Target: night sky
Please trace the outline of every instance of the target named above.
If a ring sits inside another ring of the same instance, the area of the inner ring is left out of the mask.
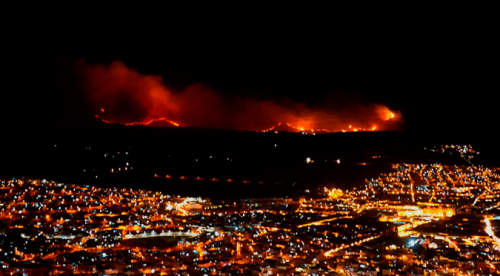
[[[12,13],[18,15],[10,24],[8,35],[12,50],[3,54],[14,63],[8,66],[8,89],[3,90],[4,128],[19,130],[48,130],[60,133],[83,126],[92,128],[94,111],[88,109],[88,102],[74,69],[74,62],[82,58],[89,63],[109,64],[118,59],[143,74],[161,75],[166,86],[181,90],[194,83],[203,83],[223,95],[268,99],[286,98],[296,102],[303,102],[312,108],[325,104],[325,99],[338,105],[353,103],[380,103],[401,112],[404,118],[404,130],[434,133],[450,132],[489,135],[498,130],[498,47],[492,7],[485,6],[463,7],[419,7],[382,5],[358,7],[306,6],[258,6],[243,2],[221,1],[206,5],[164,6],[142,5],[138,7],[113,4],[90,6],[57,2],[18,9]]]

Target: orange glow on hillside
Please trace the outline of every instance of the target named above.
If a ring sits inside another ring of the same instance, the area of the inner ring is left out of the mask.
[[[190,85],[182,91],[174,91],[164,84],[161,76],[145,75],[117,60],[109,65],[91,65],[81,61],[78,65],[84,83],[83,88],[88,95],[92,107],[99,113],[95,117],[108,124],[120,124],[128,126],[165,126],[221,129],[264,132],[273,131],[305,132],[310,133],[351,132],[397,130],[403,118],[400,113],[380,104],[362,104],[349,101],[313,107],[301,102],[292,102],[286,99],[281,101],[261,100],[235,95],[231,97],[222,95],[208,87],[198,83]]]
[[[395,113],[385,106],[379,105],[377,105],[377,112],[382,120],[386,121],[395,119],[397,117]]]
[[[127,126],[138,125],[142,125],[146,126],[152,124],[150,123],[162,121],[167,122],[175,126],[181,126],[177,123],[172,121],[167,119],[168,118],[163,117],[162,118],[154,119],[152,119],[146,122],[134,122],[124,124]]]
[[[352,127],[352,125],[351,125],[346,129],[323,129],[325,128],[319,129],[309,128],[301,126],[295,126],[289,123],[285,123],[288,128],[289,129],[285,129],[279,130],[279,131],[292,132],[316,133],[323,133],[346,132],[369,132],[378,130],[376,125],[370,128]],[[257,131],[258,132],[262,132],[277,131],[282,124],[281,122],[269,128]]]

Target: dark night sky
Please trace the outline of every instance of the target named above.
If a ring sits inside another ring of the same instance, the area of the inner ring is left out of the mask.
[[[90,63],[105,63],[120,60],[144,74],[161,75],[168,86],[181,89],[194,82],[205,83],[222,94],[267,98],[285,97],[315,106],[327,96],[339,97],[343,95],[366,102],[378,102],[401,111],[405,119],[405,129],[415,131],[447,131],[489,133],[488,126],[497,127],[498,57],[492,6],[421,7],[382,5],[361,7],[301,6],[260,6],[242,2],[223,1],[201,6],[194,3],[183,6],[124,6],[118,3],[92,6],[56,2],[12,11],[18,16],[10,24],[8,34],[14,50],[3,54],[14,61],[8,75],[9,90],[2,93],[7,128],[17,126],[23,130],[43,128],[54,130],[87,123],[92,115],[78,86],[72,67],[74,61],[82,57]]]

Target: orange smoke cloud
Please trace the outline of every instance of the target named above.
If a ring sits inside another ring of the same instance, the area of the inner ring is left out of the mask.
[[[163,84],[161,76],[142,75],[137,70],[127,67],[122,61],[116,61],[107,66],[99,64],[91,65],[79,60],[77,67],[84,79],[83,87],[93,108],[101,114],[95,116],[101,118],[104,122],[128,125],[151,125],[155,122],[161,121],[180,126],[254,131],[272,128],[280,122],[298,131],[310,130],[339,131],[347,129],[350,124],[355,131],[368,131],[394,129],[396,121],[401,120],[401,114],[379,104],[373,105],[357,105],[347,106],[341,110],[313,109],[301,103],[292,103],[280,104],[275,101],[236,97],[224,97],[202,84],[195,84],[191,85],[181,92],[174,91]]]
[[[385,120],[383,121],[394,120],[400,120],[402,117],[400,112],[398,111],[392,111],[388,108],[385,106],[379,104],[375,104],[376,111],[380,119]]]

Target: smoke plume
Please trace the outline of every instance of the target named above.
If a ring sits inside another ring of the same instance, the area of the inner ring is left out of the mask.
[[[97,64],[92,65],[80,60],[77,67],[83,79],[83,88],[96,115],[104,121],[112,123],[125,124],[142,123],[161,118],[177,123],[181,126],[207,128],[239,130],[256,131],[269,128],[279,123],[288,124],[298,130],[323,129],[330,131],[353,130],[382,130],[393,129],[401,119],[401,113],[390,110],[381,104],[347,105],[340,109],[330,109],[326,107],[319,109],[311,108],[302,103],[289,102],[281,103],[270,100],[258,100],[249,98],[222,96],[210,88],[202,84],[192,84],[182,91],[174,91],[163,84],[161,76],[143,75],[136,70],[128,67],[122,61],[116,61],[108,65]]]

